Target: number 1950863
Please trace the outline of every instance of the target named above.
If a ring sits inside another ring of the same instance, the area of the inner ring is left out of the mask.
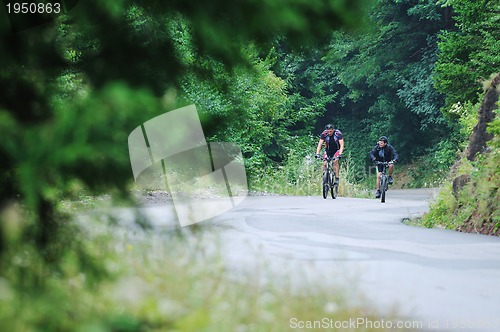
[[[6,3],[6,7],[8,14],[54,14],[59,14],[61,11],[61,3],[40,3],[28,2],[26,3]]]

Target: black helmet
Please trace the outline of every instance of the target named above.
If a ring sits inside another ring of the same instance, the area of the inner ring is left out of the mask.
[[[379,139],[379,141],[382,141],[386,143],[388,142],[388,138],[385,136],[381,136]]]
[[[334,126],[332,124],[328,124],[325,126],[325,130],[328,129],[334,129]]]

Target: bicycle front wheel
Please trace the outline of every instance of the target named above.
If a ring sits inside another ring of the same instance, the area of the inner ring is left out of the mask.
[[[329,177],[328,171],[324,171],[323,178],[322,186],[323,194],[323,198],[326,199],[328,194],[329,184],[328,185]]]
[[[381,190],[381,203],[385,203],[385,199],[387,187],[387,179],[385,175],[382,175],[381,180],[380,186]]]
[[[338,185],[336,184],[334,184],[331,189],[331,195],[332,199],[336,199],[338,196]]]

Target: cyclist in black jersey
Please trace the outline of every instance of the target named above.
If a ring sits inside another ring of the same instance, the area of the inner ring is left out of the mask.
[[[394,170],[394,164],[398,159],[398,155],[394,147],[388,144],[388,140],[386,136],[381,136],[377,144],[370,152],[370,157],[372,161],[390,162],[394,162],[388,165],[388,183],[392,185],[393,181],[392,175]],[[376,185],[377,189],[376,194],[376,198],[380,198],[381,194],[380,187],[380,178],[382,171],[383,165],[377,165],[378,169]]]
[[[340,130],[334,128],[333,124],[327,124],[324,131],[322,132],[317,146],[316,153],[316,157],[324,159],[324,165],[326,168],[326,157],[341,157],[344,149],[344,139],[342,134]],[[334,161],[335,182],[338,186],[339,180],[339,165],[338,160]],[[323,146],[325,143],[325,152],[322,158],[320,154],[321,149]]]

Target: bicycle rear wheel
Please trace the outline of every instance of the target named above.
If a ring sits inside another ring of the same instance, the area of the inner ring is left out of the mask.
[[[325,169],[323,176],[322,188],[323,192],[323,198],[326,199],[328,194],[329,184],[328,185],[329,177],[329,172],[326,170]]]

